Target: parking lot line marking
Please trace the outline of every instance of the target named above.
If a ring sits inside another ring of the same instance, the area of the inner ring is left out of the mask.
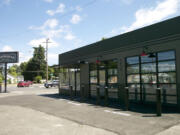
[[[67,102],[70,104],[77,105],[75,106],[79,106],[82,105],[74,102]]]
[[[115,114],[125,116],[131,116],[131,114],[119,112],[112,111],[106,110],[104,110],[105,112]]]

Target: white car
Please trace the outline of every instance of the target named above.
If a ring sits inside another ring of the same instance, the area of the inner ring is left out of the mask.
[[[51,81],[44,84],[44,85],[46,88],[58,86],[59,84],[59,80],[53,80]]]

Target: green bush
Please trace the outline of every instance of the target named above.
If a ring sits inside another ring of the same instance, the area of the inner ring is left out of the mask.
[[[0,75],[0,84],[4,83],[3,82],[3,77],[1,73]]]
[[[3,80],[1,76],[0,77],[0,84],[4,83],[3,82]]]
[[[35,80],[36,83],[40,83],[42,79],[42,76],[36,76],[34,80]]]
[[[11,79],[9,79],[7,80],[10,85],[12,83]]]

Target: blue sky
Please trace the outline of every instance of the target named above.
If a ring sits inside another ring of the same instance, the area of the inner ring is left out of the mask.
[[[64,52],[92,43],[99,41],[102,37],[106,38],[121,34],[126,32],[168,19],[180,15],[180,0],[0,0],[0,51],[20,51],[20,62],[26,61],[32,57],[32,53],[33,51],[32,47],[37,46],[40,44],[45,45],[44,43],[46,38],[50,38],[49,51],[49,63],[50,65],[58,63],[58,54]]]

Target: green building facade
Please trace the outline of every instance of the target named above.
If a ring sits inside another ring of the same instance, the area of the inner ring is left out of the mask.
[[[155,24],[130,32],[94,43],[68,52],[59,55],[59,65],[61,69],[60,76],[60,80],[59,93],[68,94],[72,94],[75,96],[82,96],[85,98],[97,97],[97,88],[100,89],[99,93],[101,97],[105,97],[105,88],[108,88],[108,99],[117,101],[123,103],[125,98],[123,93],[125,87],[129,87],[129,100],[133,102],[154,103],[156,102],[156,89],[161,87],[161,97],[163,105],[171,105],[180,108],[180,28],[180,16],[172,19]],[[70,92],[70,87],[73,90]]]

